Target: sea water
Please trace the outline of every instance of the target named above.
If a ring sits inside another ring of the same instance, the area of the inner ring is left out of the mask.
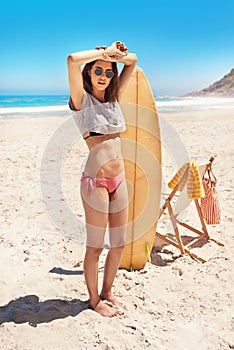
[[[58,116],[65,117],[71,114],[68,105],[69,95],[0,95],[0,118],[29,117],[43,117]],[[216,109],[227,108],[234,108],[234,98],[212,97],[188,97],[156,96],[155,99],[159,114],[172,113],[179,113],[184,112]]]
[[[68,116],[69,114],[68,102],[69,96],[67,95],[0,95],[0,118],[29,117],[38,117],[61,116]]]
[[[0,107],[10,108],[13,107],[38,107],[43,106],[60,105],[64,105],[67,103],[68,97],[67,95],[4,95],[6,96],[2,95],[0,97]]]

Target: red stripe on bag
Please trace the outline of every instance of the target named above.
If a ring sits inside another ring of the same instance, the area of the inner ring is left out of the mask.
[[[208,178],[204,178],[203,180],[203,184],[205,195],[205,197],[201,199],[201,208],[202,214],[207,224],[218,224],[220,223],[221,213],[221,209],[219,201],[218,194],[216,186],[216,182],[211,180]]]

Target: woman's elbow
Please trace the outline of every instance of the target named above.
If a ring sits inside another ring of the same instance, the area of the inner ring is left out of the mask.
[[[72,54],[69,54],[67,57],[67,63],[69,66],[69,64],[74,62]]]

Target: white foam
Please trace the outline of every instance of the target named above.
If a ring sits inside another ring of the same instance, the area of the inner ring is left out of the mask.
[[[31,107],[18,107],[4,108],[0,108],[0,115],[8,114],[12,114],[12,115],[16,114],[20,114],[39,113],[44,113],[53,112],[60,111],[58,112],[65,111],[69,111],[69,109],[68,105],[60,105],[58,106],[49,106]]]
[[[183,108],[194,107],[209,109],[231,108],[234,107],[234,98],[204,97],[189,97],[184,98],[179,98],[175,100],[161,101],[156,99],[156,101],[157,107],[168,108],[179,107]]]

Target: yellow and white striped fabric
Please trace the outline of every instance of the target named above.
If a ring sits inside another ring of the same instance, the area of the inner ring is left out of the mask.
[[[202,179],[199,172],[198,165],[193,161],[189,161],[182,166],[168,184],[169,188],[173,189],[180,181],[182,178],[186,170],[188,169],[188,175],[184,179],[179,185],[178,190],[182,191],[186,183],[187,185],[187,194],[189,199],[197,199],[205,197],[204,188],[202,183]]]

